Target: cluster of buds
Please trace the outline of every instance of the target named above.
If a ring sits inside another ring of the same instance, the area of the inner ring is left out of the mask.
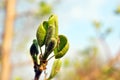
[[[58,20],[56,15],[51,15],[48,20],[49,21],[43,21],[39,26],[36,33],[36,38],[38,39],[34,39],[33,42],[33,43],[30,49],[30,53],[32,57],[34,64],[35,76],[35,80],[38,80],[40,75],[42,72],[42,71],[46,69],[47,63],[49,59],[48,58],[53,51],[54,54],[53,58],[54,56],[55,60],[53,64],[50,76],[46,79],[48,80],[52,79],[57,73],[59,71],[61,64],[60,58],[61,58],[65,55],[69,48],[69,44],[67,38],[63,35],[58,35]],[[43,54],[42,52],[42,47],[45,46],[45,50]],[[39,54],[39,50],[40,48],[40,52]]]

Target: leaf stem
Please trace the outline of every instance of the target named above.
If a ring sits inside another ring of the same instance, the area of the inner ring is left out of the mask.
[[[40,55],[44,56],[42,54],[42,50],[40,46]]]
[[[47,61],[48,61],[54,57],[56,55],[54,55],[50,57]]]

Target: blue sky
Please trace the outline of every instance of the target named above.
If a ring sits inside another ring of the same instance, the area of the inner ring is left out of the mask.
[[[69,39],[71,46],[72,49],[70,50],[77,49],[82,49],[84,48],[90,43],[89,40],[90,37],[96,37],[95,30],[93,27],[93,21],[96,20],[101,22],[102,24],[101,32],[102,30],[102,32],[109,27],[112,27],[113,31],[107,38],[106,40],[108,44],[112,50],[113,54],[117,51],[120,46],[120,15],[115,15],[115,13],[114,12],[117,6],[120,5],[120,0],[65,0],[61,0],[61,4],[59,4],[55,11],[55,12],[58,16],[59,17],[59,21],[60,33],[63,33],[67,35]],[[113,48],[114,45],[114,50]]]
[[[112,50],[115,50],[112,52],[115,52],[118,48],[120,45],[120,27],[120,15],[116,15],[115,16],[114,11],[119,4],[120,6],[120,0],[60,0],[60,3],[54,7],[54,13],[58,15],[59,23],[59,32],[60,34],[64,34],[68,37],[70,44],[70,50],[82,49],[84,48],[90,43],[89,40],[90,37],[96,37],[95,30],[93,27],[93,21],[96,20],[101,22],[102,24],[102,29],[100,30],[104,31],[107,27],[111,27],[113,28],[113,32],[107,38],[107,42]],[[29,9],[33,9],[36,8],[37,5],[32,3],[29,5],[27,1],[19,1],[19,5],[17,7],[17,12],[23,12]],[[52,0],[46,0],[46,1],[51,3],[54,1]],[[112,49],[113,46],[117,47],[114,49]],[[2,29],[3,28],[0,28],[0,33]],[[0,13],[1,14],[0,16],[4,15],[1,13]],[[1,24],[0,24],[1,27],[3,25]],[[1,16],[1,20],[2,22],[2,18]]]

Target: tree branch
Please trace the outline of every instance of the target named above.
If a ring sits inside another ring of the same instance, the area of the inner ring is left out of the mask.
[[[17,18],[23,17],[34,16],[36,12],[36,11],[25,11],[27,12],[18,13],[14,16]]]
[[[2,59],[2,62],[1,60],[2,65],[1,68],[2,66],[1,72],[2,72],[0,76],[0,80],[10,80],[11,65],[10,58],[11,47],[12,43],[13,33],[13,29],[15,17],[15,8],[16,0],[6,0],[5,3],[5,9],[6,13],[5,17],[4,30],[3,40],[1,48],[2,57],[1,55]]]

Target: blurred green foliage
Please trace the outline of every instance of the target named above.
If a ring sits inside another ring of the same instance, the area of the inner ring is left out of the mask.
[[[116,14],[120,14],[120,5],[118,5],[117,9],[115,11]]]
[[[37,11],[36,15],[42,17],[40,16],[50,15],[48,14],[52,13],[53,7],[52,9],[52,5],[51,5],[46,2],[43,1],[39,3],[38,12]]]
[[[15,79],[13,80],[24,80],[20,77],[15,77]]]
[[[67,57],[64,61],[64,67],[68,67],[70,64],[70,62],[68,58]]]
[[[101,27],[101,23],[100,22],[95,20],[94,22],[93,20],[93,24],[98,31]]]
[[[117,62],[118,63],[117,55],[114,57],[109,57],[111,58],[107,57],[112,54],[108,53],[106,53],[104,54],[108,56],[106,56],[108,60],[106,61],[102,58],[104,57],[99,55],[102,53],[100,46],[99,48],[99,44],[95,43],[95,42],[99,41],[99,42],[103,49],[104,47],[105,49],[103,50],[107,50],[105,52],[108,52],[108,49],[106,49],[107,48],[105,47],[110,48],[109,47],[106,42],[105,39],[106,38],[100,37],[106,35],[112,32],[112,28],[110,27],[109,27],[102,33],[100,30],[101,23],[99,22],[94,22],[94,27],[97,31],[98,30],[100,31],[96,33],[99,34],[96,38],[95,36],[93,41],[93,39],[90,41],[94,43],[90,45],[79,52],[78,52],[76,56],[74,56],[74,60],[70,60],[69,58],[64,60],[64,66],[63,71],[59,74],[60,75],[56,77],[56,80],[119,80],[120,73],[120,69],[117,67],[116,66]],[[100,35],[102,34],[104,33],[104,35]],[[120,56],[119,54],[118,56]]]

